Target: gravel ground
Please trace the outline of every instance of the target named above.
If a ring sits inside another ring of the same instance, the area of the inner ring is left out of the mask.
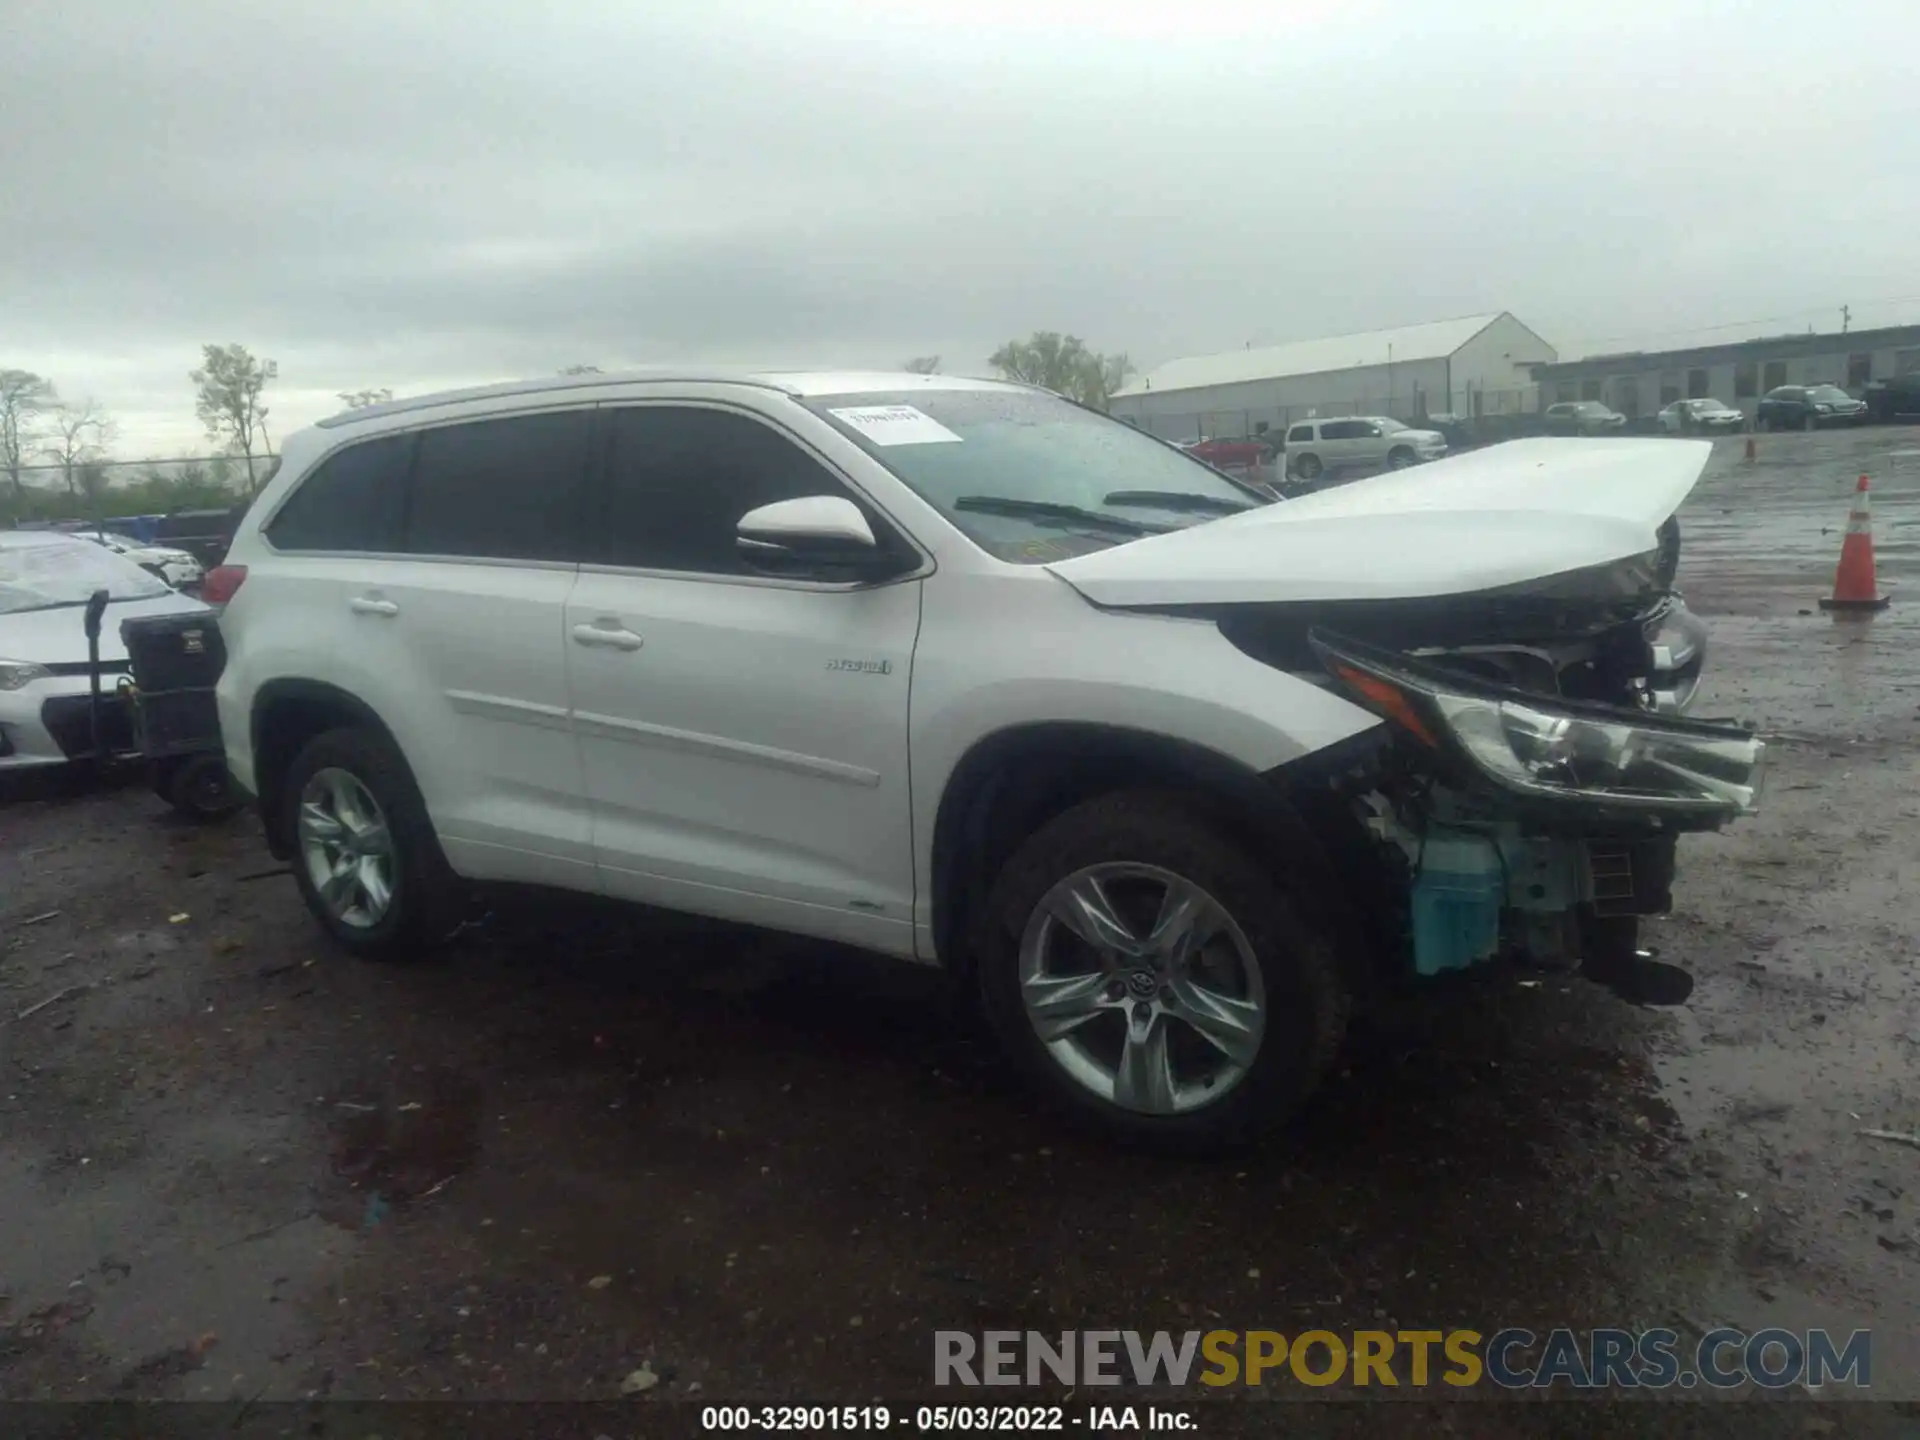
[[[1920,1123],[1920,1001],[1912,968],[1920,920],[1920,430],[1762,437],[1757,463],[1726,440],[1687,512],[1682,585],[1716,627],[1705,712],[1750,718],[1775,739],[1764,814],[1684,847],[1674,915],[1650,924],[1648,941],[1700,981],[1683,1010],[1638,1010],[1564,976],[1489,976],[1454,985],[1393,1026],[1360,1032],[1327,1091],[1298,1125],[1256,1155],[1180,1163],[1116,1152],[1061,1130],[1000,1075],[990,1044],[949,1015],[937,977],[855,955],[690,921],[513,895],[443,962],[399,970],[352,964],[327,951],[247,818],[203,830],[176,821],[143,789],[16,788],[0,820],[0,1400],[172,1398],[223,1402],[234,1426],[285,1419],[277,1400],[619,1400],[621,1379],[645,1364],[661,1382],[580,1433],[662,1433],[672,1400],[926,1401],[934,1328],[1370,1328],[1641,1325],[1873,1327],[1880,1404],[1662,1404],[1661,1434],[1913,1434],[1920,1381],[1920,1150],[1858,1135]],[[1200,1432],[1378,1433],[1649,1433],[1656,1416],[1643,1405],[1484,1403],[1266,1406],[1241,1396],[1196,1405]],[[1813,608],[1830,581],[1855,475],[1874,476],[1882,583],[1906,599],[1871,621],[1835,621]],[[363,1417],[308,1433],[369,1433]]]

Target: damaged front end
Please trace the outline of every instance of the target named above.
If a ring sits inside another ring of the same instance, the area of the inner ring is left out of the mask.
[[[1218,617],[1222,630],[1246,652],[1301,673],[1307,665],[1387,722],[1387,740],[1364,760],[1316,776],[1314,805],[1352,834],[1357,829],[1395,922],[1380,927],[1400,941],[1404,966],[1423,976],[1458,970],[1503,956],[1541,965],[1574,966],[1612,985],[1635,966],[1636,917],[1668,909],[1677,835],[1716,828],[1754,809],[1765,747],[1748,727],[1685,718],[1699,683],[1706,631],[1670,587],[1678,549],[1667,530],[1659,550],[1620,563],[1500,592],[1410,601],[1242,608]]]

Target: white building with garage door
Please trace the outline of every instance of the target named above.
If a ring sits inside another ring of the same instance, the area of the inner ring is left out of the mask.
[[[1136,378],[1112,398],[1111,413],[1167,439],[1238,438],[1280,429],[1297,419],[1374,413],[1411,421],[1429,415],[1519,414],[1537,409],[1533,367],[1555,361],[1555,349],[1507,311],[1404,327],[1168,361]]]

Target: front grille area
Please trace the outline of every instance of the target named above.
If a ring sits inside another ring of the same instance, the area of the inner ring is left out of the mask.
[[[41,714],[42,723],[64,753],[72,760],[92,754],[91,698],[86,695],[52,697],[43,703]],[[133,741],[130,718],[125,704],[112,691],[102,695],[100,725],[101,742],[109,753],[129,751]]]

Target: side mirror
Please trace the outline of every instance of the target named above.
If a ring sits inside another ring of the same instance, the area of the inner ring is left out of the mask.
[[[754,569],[773,574],[855,579],[868,577],[887,567],[888,555],[881,548],[863,512],[847,498],[820,494],[779,501],[751,510],[736,523],[736,549],[744,561]]]

